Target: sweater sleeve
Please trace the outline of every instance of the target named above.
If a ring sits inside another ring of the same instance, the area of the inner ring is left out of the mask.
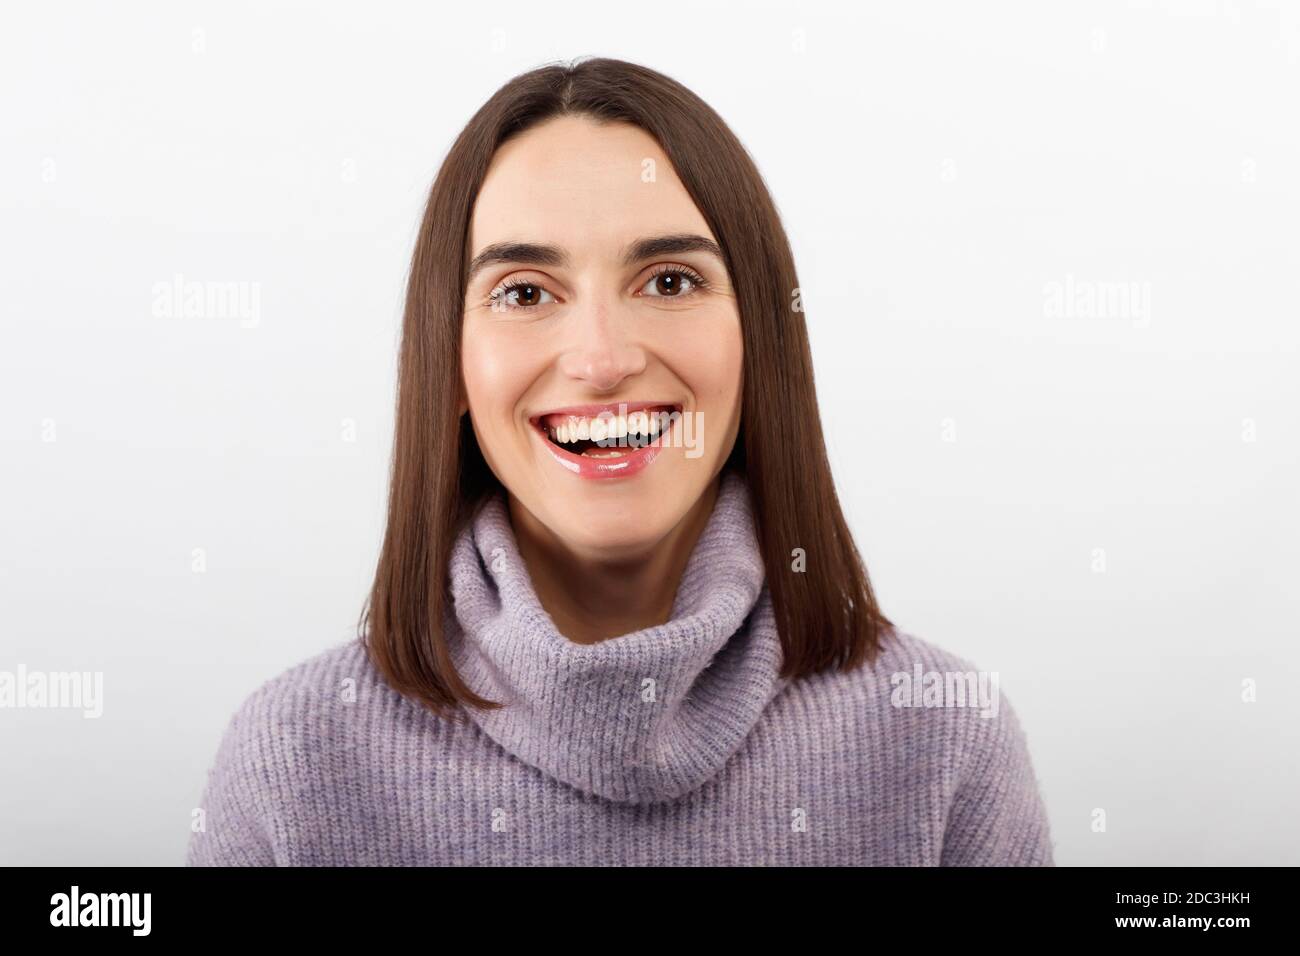
[[[941,866],[1055,866],[1049,824],[1021,725],[1008,700],[1003,695],[996,717],[973,717],[976,744],[960,777],[948,816],[941,855]]]
[[[277,808],[274,783],[274,764],[267,760],[267,701],[260,691],[247,699],[235,714],[225,730],[214,762],[209,772],[196,819],[203,822],[193,824],[186,857],[186,866],[269,866],[279,864],[273,841]]]

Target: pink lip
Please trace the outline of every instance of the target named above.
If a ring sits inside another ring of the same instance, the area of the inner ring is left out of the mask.
[[[530,417],[529,421],[538,438],[556,462],[570,472],[583,479],[596,479],[629,477],[639,473],[649,466],[663,449],[662,440],[672,431],[672,427],[660,433],[652,443],[641,448],[629,450],[617,458],[595,459],[567,451],[549,440],[542,422],[550,416],[570,415],[594,418],[604,413],[615,415],[654,407],[669,407],[681,411],[680,403],[664,401],[637,401],[611,404],[574,405],[550,410]]]

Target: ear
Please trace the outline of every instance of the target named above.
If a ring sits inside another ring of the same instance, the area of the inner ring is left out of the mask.
[[[462,379],[459,389],[459,395],[457,407],[458,417],[463,417],[468,411],[468,403],[466,390]]]

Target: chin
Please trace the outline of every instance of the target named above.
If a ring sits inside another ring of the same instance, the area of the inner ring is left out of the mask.
[[[642,496],[615,501],[600,501],[601,495],[590,495],[574,501],[572,506],[550,499],[540,514],[549,530],[570,549],[590,553],[607,553],[612,556],[643,551],[655,545],[667,535],[681,518],[690,503],[685,503],[666,512],[663,508],[648,507]],[[643,494],[650,502],[663,501],[657,495]]]

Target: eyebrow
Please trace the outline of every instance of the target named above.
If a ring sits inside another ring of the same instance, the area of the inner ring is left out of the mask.
[[[466,284],[470,283],[480,271],[494,264],[513,263],[563,267],[569,264],[568,254],[561,247],[520,241],[506,241],[489,245],[476,255],[470,263]],[[719,262],[725,264],[725,260],[719,245],[712,240],[695,234],[673,234],[639,239],[629,244],[624,251],[622,262],[623,266],[631,266],[646,259],[667,255],[691,252],[704,252],[717,258]]]

